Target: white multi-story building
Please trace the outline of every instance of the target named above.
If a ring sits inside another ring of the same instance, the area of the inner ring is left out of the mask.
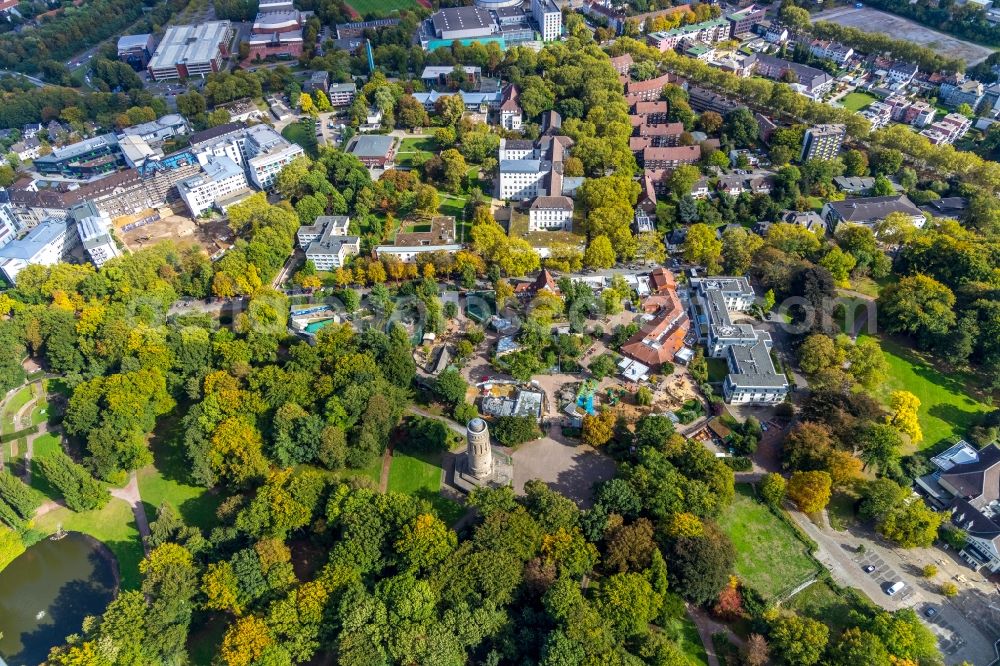
[[[272,186],[277,175],[283,167],[304,154],[303,148],[297,144],[289,142],[268,125],[257,125],[247,129],[245,151],[248,159],[247,166],[247,173],[251,181],[260,189],[268,189]]]
[[[15,238],[19,226],[17,217],[13,207],[9,202],[7,194],[0,187],[0,248],[11,242]]]
[[[531,9],[532,15],[539,29],[543,41],[552,41],[560,38],[562,33],[562,15],[560,10],[553,0],[531,0]]]
[[[106,213],[98,211],[92,202],[83,202],[70,210],[70,216],[76,221],[78,234],[85,250],[96,268],[103,266],[109,260],[124,254],[113,237],[111,217]]]
[[[12,241],[0,249],[0,270],[9,283],[15,284],[18,273],[26,267],[33,264],[49,266],[59,263],[80,241],[75,225],[69,218],[52,218],[44,220],[30,230],[27,235],[20,239]]]
[[[305,249],[313,242],[317,240],[323,235],[324,231],[329,230],[332,235],[341,236],[347,236],[350,219],[348,216],[318,216],[313,224],[300,226],[297,232],[297,240],[300,248]]]
[[[304,239],[312,238],[306,243],[306,259],[312,261],[317,270],[329,271],[345,265],[348,258],[357,255],[360,250],[360,241],[358,236],[346,235],[349,222],[349,218],[342,216],[324,216],[318,218],[314,224],[307,227],[307,231],[304,235],[300,227],[299,240],[301,246]],[[316,226],[323,228],[318,236],[313,236]]]
[[[756,329],[750,324],[734,324],[729,313],[746,311],[754,301],[754,291],[745,277],[691,278],[689,304],[691,320],[696,323],[693,329],[711,357],[726,359],[729,372],[723,384],[724,399],[729,403],[767,404],[781,402],[789,392],[787,378],[776,371],[770,356],[771,338],[768,332]]]
[[[178,192],[187,205],[193,217],[197,217],[206,211],[216,207],[223,208],[222,201],[248,191],[249,187],[245,173],[233,160],[225,156],[208,158],[202,165],[203,173],[181,181],[177,185]]]
[[[339,83],[330,85],[328,94],[329,94],[331,105],[335,107],[339,107],[348,106],[353,103],[356,93],[357,88],[353,81],[348,83]]]
[[[529,208],[529,231],[571,230],[572,226],[574,205],[573,200],[565,196],[537,196]]]
[[[540,189],[544,183],[545,177],[551,165],[544,160],[532,159],[519,159],[517,160],[504,160],[499,163],[499,198],[506,200],[528,200],[540,195]]]
[[[196,135],[197,143],[192,140],[192,148],[203,167],[212,158],[226,157],[244,169],[248,181],[260,189],[267,189],[272,186],[277,175],[283,167],[305,153],[301,146],[287,141],[271,127],[263,124],[247,127],[240,124],[233,124],[223,128],[213,136],[202,140]]]

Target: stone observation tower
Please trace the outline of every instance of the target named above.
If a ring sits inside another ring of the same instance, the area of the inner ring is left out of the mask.
[[[493,471],[493,458],[488,427],[484,419],[476,417],[467,423],[467,469],[469,474],[479,480],[485,479],[491,476]]]
[[[452,473],[448,477],[446,483],[463,492],[467,493],[478,487],[499,487],[511,485],[513,480],[513,461],[508,452],[491,444],[488,423],[482,418],[477,417],[469,421],[466,427],[466,450],[464,454],[459,453],[455,457]]]

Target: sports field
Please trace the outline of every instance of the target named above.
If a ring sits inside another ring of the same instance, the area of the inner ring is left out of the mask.
[[[871,104],[876,101],[875,97],[866,93],[854,91],[846,95],[841,102],[846,109],[857,112],[863,110]]]

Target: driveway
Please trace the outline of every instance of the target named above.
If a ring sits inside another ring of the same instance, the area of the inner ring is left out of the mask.
[[[866,537],[816,526],[805,514],[790,508],[789,512],[794,521],[819,545],[815,556],[829,571],[838,584],[860,589],[875,603],[886,610],[893,611],[903,608],[913,608],[925,623],[937,636],[947,664],[959,664],[964,661],[978,665],[990,664],[996,656],[991,638],[977,625],[981,619],[973,616],[960,604],[962,593],[957,600],[948,600],[937,591],[940,583],[948,579],[945,570],[932,582],[920,576],[920,561],[914,558],[920,550],[934,555],[935,549],[916,549],[904,551]],[[903,581],[907,586],[894,596],[887,595],[883,590],[895,581]],[[923,613],[929,605],[937,609],[937,614],[929,620]],[[866,565],[874,566],[875,570],[869,574],[864,571]],[[857,553],[860,544],[865,546],[865,553]]]

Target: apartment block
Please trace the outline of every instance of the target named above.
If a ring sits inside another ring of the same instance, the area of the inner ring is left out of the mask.
[[[829,160],[837,156],[846,136],[846,126],[841,124],[827,124],[810,127],[805,133],[800,158],[803,162],[812,159]]]

